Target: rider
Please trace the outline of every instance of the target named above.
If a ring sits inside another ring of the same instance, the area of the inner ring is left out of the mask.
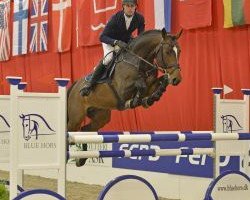
[[[132,36],[131,36],[133,32],[137,29],[138,31],[138,35],[144,31],[145,27],[145,21],[143,15],[139,14],[136,10],[137,6],[137,0],[122,0],[122,4],[123,10],[119,11],[111,17],[100,36],[100,40],[102,43],[104,54],[104,58],[95,69],[95,70],[90,81],[85,84],[79,93],[83,96],[89,95],[91,90],[106,68],[106,67],[112,59],[113,55],[112,51],[117,51],[117,46],[120,48],[127,48],[127,43],[131,40]]]

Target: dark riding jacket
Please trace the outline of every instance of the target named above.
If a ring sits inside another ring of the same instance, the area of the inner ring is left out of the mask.
[[[138,35],[145,30],[145,22],[144,18],[140,13],[136,12],[135,13],[128,29],[127,31],[125,20],[124,13],[123,11],[119,11],[111,17],[100,36],[100,41],[107,44],[114,45],[115,40],[120,40],[127,43],[130,41],[132,33],[137,29],[138,29]]]

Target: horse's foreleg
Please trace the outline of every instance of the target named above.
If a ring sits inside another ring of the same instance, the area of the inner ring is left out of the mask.
[[[147,96],[142,99],[142,106],[146,108],[147,108],[153,105],[154,102],[159,100],[163,94],[166,90],[166,88],[168,85],[168,77],[164,75],[163,75],[152,84],[149,89],[148,92]]]
[[[141,105],[142,104],[142,100],[145,95],[147,91],[147,85],[143,77],[141,76],[140,75],[138,79],[135,83],[136,91],[136,93],[133,98],[128,100],[128,101],[125,102],[125,109],[132,108],[134,108]]]

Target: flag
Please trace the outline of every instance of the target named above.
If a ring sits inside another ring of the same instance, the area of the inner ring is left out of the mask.
[[[48,29],[48,0],[32,0],[31,2],[30,15],[30,42],[29,49],[30,53],[47,51],[47,47]]]
[[[106,24],[110,17],[116,12],[122,8],[121,5],[121,1],[115,0],[78,0],[77,13],[77,29],[76,31],[78,35],[78,46],[90,46],[100,44],[99,37],[99,36]]]
[[[223,91],[224,95],[225,95],[232,92],[234,90],[226,85],[223,85]]]
[[[0,2],[0,61],[5,61],[9,60],[10,54],[10,42],[9,27],[9,23],[10,5],[10,1],[8,0],[6,1]]]
[[[179,12],[180,14],[180,24],[183,29],[191,29],[209,26],[211,26],[212,20],[212,1],[210,0],[179,0],[180,8]]]
[[[27,49],[28,25],[28,11],[29,1],[27,0],[16,0],[14,1],[14,5],[13,32],[13,37],[12,52],[13,56],[18,55],[26,54],[27,53]]]
[[[52,28],[53,37],[55,45],[53,49],[56,52],[64,52],[70,50],[71,44],[71,37],[72,17],[71,4],[71,0],[52,0],[52,18],[53,30]]]
[[[160,29],[165,28],[169,33],[171,30],[171,0],[154,0],[154,11],[155,29]]]
[[[223,0],[224,8],[224,28],[228,28],[241,25],[250,24],[250,0]]]

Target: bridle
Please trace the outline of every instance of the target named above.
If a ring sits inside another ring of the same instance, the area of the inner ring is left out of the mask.
[[[177,63],[169,65],[170,64],[166,63],[163,57],[164,53],[163,55],[163,47],[164,45],[168,45],[172,47],[173,46],[177,46],[177,44],[178,43],[174,42],[171,44],[165,42],[165,44],[163,39],[162,39],[160,43],[157,46],[153,52],[154,58],[154,66],[156,66],[158,70],[162,71],[165,74],[171,74],[176,70],[180,70],[180,63],[179,65],[178,60],[177,58]],[[161,53],[161,57],[160,55],[161,60],[159,61],[161,61],[161,65],[160,65],[158,60],[157,59],[159,53]],[[172,68],[172,69],[169,73],[168,69],[169,69]],[[164,68],[161,66],[165,66]]]
[[[179,63],[175,63],[175,64],[170,65],[167,63],[165,61],[163,57],[163,46],[165,45],[169,45],[169,43],[164,43],[164,39],[162,39],[158,45],[156,47],[153,52],[150,53],[149,57],[153,56],[154,58],[154,59],[153,63],[150,62],[146,60],[140,56],[139,56],[127,48],[124,48],[127,52],[136,57],[140,60],[146,63],[152,67],[153,68],[145,72],[146,74],[150,74],[151,71],[156,71],[154,70],[160,71],[165,74],[169,76],[177,70],[180,70],[180,66]],[[161,66],[159,63],[157,60],[158,55],[161,51]],[[177,43],[175,41],[171,46],[177,45]],[[170,72],[169,69],[172,68],[172,69]],[[165,66],[164,69],[162,66]],[[178,62],[178,58],[177,61]]]

